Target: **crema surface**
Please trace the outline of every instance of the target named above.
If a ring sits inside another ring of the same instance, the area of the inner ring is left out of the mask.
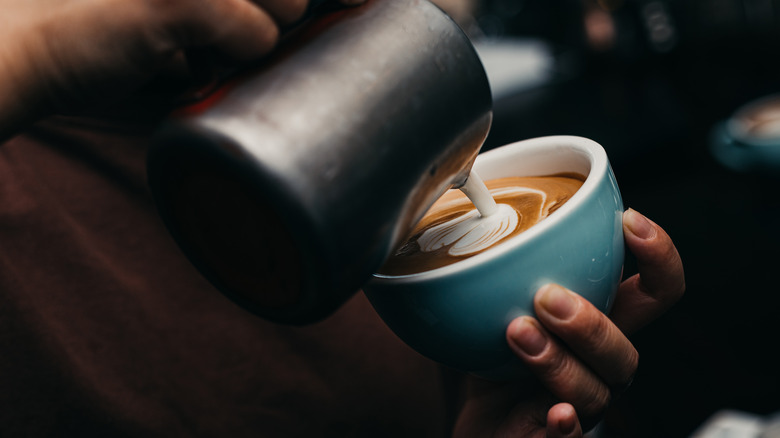
[[[489,180],[485,183],[498,206],[498,211],[483,218],[469,199],[460,190],[450,190],[432,206],[407,240],[379,271],[383,275],[405,275],[422,272],[449,265],[492,248],[521,233],[550,215],[568,200],[581,186],[585,178],[580,175],[567,174],[535,177],[513,177]]]

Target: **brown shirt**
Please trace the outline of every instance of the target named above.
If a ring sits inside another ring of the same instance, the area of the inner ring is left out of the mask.
[[[144,179],[145,146],[154,122],[108,123],[71,118],[51,120],[0,146],[0,436],[211,436],[226,437],[367,436],[432,437],[448,434],[453,401],[448,372],[409,349],[384,326],[362,294],[358,294],[333,316],[320,323],[302,328],[275,325],[251,315],[227,300],[202,279],[171,240],[155,212]]]

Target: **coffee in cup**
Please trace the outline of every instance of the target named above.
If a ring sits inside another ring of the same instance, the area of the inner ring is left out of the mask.
[[[604,149],[592,140],[569,136],[551,136],[517,142],[482,153],[476,159],[473,170],[493,187],[494,181],[517,177],[546,180],[550,177],[572,177],[581,184],[565,202],[549,206],[548,216],[521,232],[451,264],[410,274],[394,275],[379,272],[362,288],[377,313],[400,338],[419,353],[448,366],[490,380],[524,379],[529,377],[528,370],[509,347],[506,338],[507,327],[517,316],[534,315],[534,295],[544,284],[555,283],[574,291],[605,313],[609,310],[621,279],[624,251],[622,228],[623,205],[619,190]],[[496,196],[498,206],[504,203],[501,196]],[[584,181],[579,181],[575,175],[584,175]],[[546,203],[536,202],[540,209]]]
[[[487,181],[483,185],[489,190],[488,196],[495,201],[495,210],[486,215],[475,201],[462,191],[454,189],[448,191],[432,206],[414,229],[411,236],[389,259],[378,272],[385,275],[405,275],[428,271],[452,264],[488,250],[525,231],[557,210],[582,186],[585,176],[573,173],[543,176],[498,178]],[[473,172],[469,180],[479,185],[483,184],[477,175]]]

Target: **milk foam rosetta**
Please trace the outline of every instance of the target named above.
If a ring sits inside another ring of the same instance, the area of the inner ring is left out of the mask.
[[[489,180],[486,184],[498,207],[496,211],[483,218],[468,198],[458,190],[451,190],[435,203],[416,227],[411,236],[378,272],[387,275],[402,275],[426,271],[451,264],[484,251],[522,232],[547,217],[569,199],[581,187],[584,177],[578,175],[557,175],[534,177],[514,177]]]

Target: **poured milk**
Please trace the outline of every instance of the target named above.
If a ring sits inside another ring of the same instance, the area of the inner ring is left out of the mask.
[[[450,245],[448,253],[453,256],[462,256],[477,253],[486,249],[497,243],[514,232],[519,222],[519,216],[516,210],[507,204],[497,204],[493,197],[500,194],[535,192],[546,198],[546,194],[541,191],[523,188],[510,188],[496,189],[494,193],[490,191],[476,172],[472,170],[466,184],[460,189],[478,209],[469,211],[459,216],[428,229],[418,238],[417,242],[422,252],[431,252]]]

